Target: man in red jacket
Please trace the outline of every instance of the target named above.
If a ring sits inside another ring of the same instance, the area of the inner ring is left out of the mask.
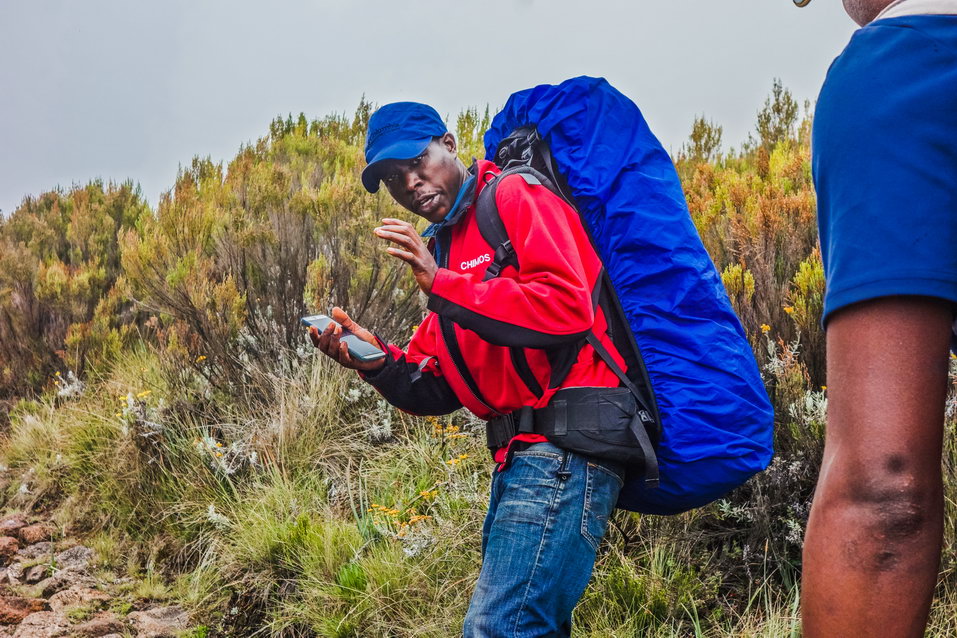
[[[596,552],[623,483],[623,468],[619,464],[558,448],[547,436],[571,422],[595,418],[596,393],[626,392],[615,373],[584,338],[592,333],[621,369],[625,365],[610,339],[604,314],[595,301],[602,266],[575,209],[535,180],[519,174],[505,177],[495,186],[494,199],[517,258],[495,278],[484,278],[496,250],[483,239],[476,222],[476,199],[501,173],[492,162],[478,161],[469,169],[457,158],[455,140],[432,107],[410,102],[385,105],[370,117],[363,184],[374,193],[382,181],[398,204],[433,223],[426,233],[431,249],[406,221],[387,218],[374,234],[392,243],[387,252],[408,264],[431,310],[405,350],[381,342],[336,307],[332,316],[346,329],[386,351],[388,356],[372,363],[351,359],[338,326],[312,336],[319,349],[345,367],[358,370],[392,405],[417,415],[446,414],[463,406],[490,423],[489,446],[498,465],[493,475],[489,509],[483,529],[483,565],[464,624],[465,637],[570,636],[572,611],[590,579]],[[592,391],[592,403],[575,403],[583,391]]]

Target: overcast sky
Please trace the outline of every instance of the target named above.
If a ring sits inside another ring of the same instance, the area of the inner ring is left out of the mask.
[[[305,112],[309,118],[354,110],[363,94],[375,104],[404,100],[426,101],[451,118],[468,105],[500,107],[512,91],[581,74],[601,75],[636,101],[667,148],[677,149],[688,135],[695,114],[703,114],[725,127],[725,147],[740,145],[754,125],[755,115],[777,76],[801,100],[815,98],[831,60],[840,52],[855,27],[836,0],[816,0],[806,9],[793,8],[791,0],[487,0],[481,3],[446,0],[259,0],[0,0],[0,210],[9,215],[25,195],[96,178],[138,181],[151,204],[172,185],[178,167],[198,155],[229,161],[242,143],[262,137],[276,114]]]

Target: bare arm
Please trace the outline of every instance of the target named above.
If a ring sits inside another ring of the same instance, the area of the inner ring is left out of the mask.
[[[802,598],[804,635],[809,638],[870,636],[878,626],[882,636],[897,638],[922,636],[937,575],[941,543],[943,506],[941,464],[943,422],[952,309],[948,303],[928,297],[887,297],[857,304],[837,312],[829,323],[827,333],[829,406],[824,458],[805,541]]]

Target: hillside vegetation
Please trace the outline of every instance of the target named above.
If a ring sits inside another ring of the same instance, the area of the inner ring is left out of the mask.
[[[480,535],[491,467],[483,442],[483,424],[465,413],[426,420],[395,411],[356,377],[318,357],[297,321],[305,314],[341,304],[360,322],[399,344],[408,339],[423,314],[423,301],[406,267],[385,254],[370,232],[384,215],[412,219],[383,193],[368,195],[359,182],[369,103],[362,102],[353,116],[276,118],[265,136],[222,165],[198,157],[183,168],[154,211],[134,185],[97,182],[27,198],[0,226],[0,451],[5,509],[51,516],[63,532],[86,537],[104,565],[123,570],[190,608],[203,636],[448,637],[458,634],[480,563]],[[753,136],[737,150],[724,150],[720,127],[700,117],[675,158],[694,220],[742,320],[776,409],[776,458],[770,468],[721,501],[682,516],[664,518],[617,512],[599,554],[595,577],[576,612],[576,636],[797,636],[801,542],[822,447],[827,399],[821,314],[824,279],[817,243],[809,145],[810,117],[777,82],[758,114]],[[931,636],[957,635],[955,577],[954,398],[948,408],[946,549]],[[466,108],[453,123],[465,161],[479,155],[489,113]]]

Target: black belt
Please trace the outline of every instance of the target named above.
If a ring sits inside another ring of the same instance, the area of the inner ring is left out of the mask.
[[[629,407],[632,414],[638,409],[632,395],[623,388],[607,388],[585,387],[564,389],[557,391],[547,406],[537,409],[525,406],[519,410],[493,419],[487,422],[486,435],[488,448],[493,451],[506,446],[513,437],[520,433],[533,433],[545,436],[554,435],[562,436],[567,433],[568,424],[573,422],[575,429],[597,429],[599,425],[599,401],[603,394],[613,392]]]
[[[487,445],[493,453],[509,445],[507,465],[514,450],[509,444],[516,435],[525,433],[542,435],[558,447],[599,459],[620,462],[643,477],[646,487],[656,487],[658,480],[656,453],[644,425],[651,418],[639,406],[634,393],[626,387],[605,388],[587,387],[562,389],[556,392],[547,406],[537,409],[526,407],[506,415],[488,421],[486,431]]]

